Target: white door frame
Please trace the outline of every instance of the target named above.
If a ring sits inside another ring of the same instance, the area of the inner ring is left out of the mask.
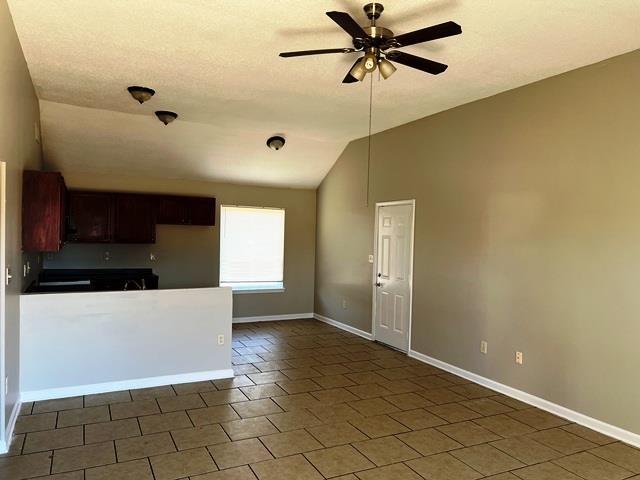
[[[5,337],[6,289],[6,220],[6,162],[0,160],[0,270],[1,274],[0,283],[0,378],[2,381],[0,383],[0,453],[4,453],[8,448],[10,439],[6,437],[5,425],[6,419],[5,404],[6,406],[5,389],[5,371],[6,367],[5,363],[6,359]]]
[[[376,318],[377,290],[378,254],[378,245],[379,211],[380,207],[403,205],[410,205],[412,208],[412,218],[410,242],[409,286],[409,313],[408,340],[407,355],[411,348],[412,313],[413,301],[413,279],[414,257],[415,219],[415,206],[416,202],[415,199],[405,200],[381,202],[377,202],[375,206],[374,246],[373,253],[374,261],[372,275],[372,330],[373,340],[376,341]]]

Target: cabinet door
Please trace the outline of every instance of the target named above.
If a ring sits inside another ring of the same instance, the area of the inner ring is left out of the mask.
[[[104,243],[112,241],[113,213],[113,198],[111,194],[105,193],[92,192],[70,191],[68,197],[68,204],[69,218],[67,232],[67,239],[72,242],[85,243]]]
[[[153,201],[152,196],[131,194],[114,194],[115,202],[115,220],[113,241],[116,243],[155,243],[155,218]]]
[[[64,181],[61,175],[55,172],[25,171],[23,175],[22,224],[22,247],[25,252],[56,252],[60,249],[64,236],[64,198],[65,192]]]
[[[185,197],[186,205],[186,223],[193,225],[215,226],[215,198],[193,197]]]
[[[185,206],[184,197],[172,196],[167,195],[167,196],[156,196],[157,206],[157,223],[162,224],[179,225],[185,223]]]

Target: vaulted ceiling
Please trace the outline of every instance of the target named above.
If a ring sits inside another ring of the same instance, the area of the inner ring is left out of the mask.
[[[296,187],[316,187],[349,141],[368,134],[369,82],[345,85],[340,82],[356,57],[352,54],[286,59],[277,57],[280,51],[351,46],[349,37],[324,14],[330,10],[349,11],[362,25],[367,23],[359,1],[349,0],[55,0],[8,0],[41,106],[44,151],[49,166],[64,171],[111,172]],[[450,108],[640,48],[640,2],[636,0],[537,0],[533,2],[510,0],[386,0],[380,24],[399,34],[452,19],[462,25],[464,34],[404,49],[451,65],[443,75],[432,76],[401,66],[388,81],[373,79],[373,131],[381,131]],[[139,106],[125,91],[128,85],[146,85],[158,92],[149,102]],[[264,141],[275,132],[287,135],[287,146],[279,152],[268,150]],[[153,115],[153,110],[176,110],[180,119],[165,128]]]

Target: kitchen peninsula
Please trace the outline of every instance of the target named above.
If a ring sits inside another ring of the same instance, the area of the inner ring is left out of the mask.
[[[232,377],[231,354],[232,295],[231,288],[194,288],[158,289],[159,278],[151,268],[134,268],[44,268],[20,297],[20,378],[22,402],[163,385]],[[57,172],[25,171],[23,181],[23,250],[52,256],[71,245],[114,249],[116,244],[131,245],[156,244],[156,225],[179,225],[187,229],[197,226],[204,228],[215,225],[215,198],[143,193],[67,189],[63,177]]]

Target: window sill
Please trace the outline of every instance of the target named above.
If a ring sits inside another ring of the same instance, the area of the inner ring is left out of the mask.
[[[275,283],[261,284],[250,283],[244,284],[229,284],[221,283],[220,286],[223,287],[231,287],[233,295],[240,294],[252,294],[275,293],[281,293],[285,292],[284,284],[281,282],[273,282]]]

